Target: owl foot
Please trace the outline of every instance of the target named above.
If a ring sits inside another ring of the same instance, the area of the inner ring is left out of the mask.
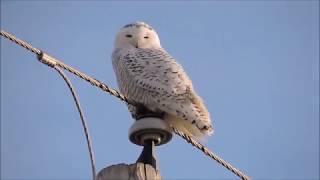
[[[165,112],[155,112],[150,110],[143,105],[140,105],[136,106],[136,111],[134,115],[132,116],[137,120],[148,117],[156,117],[162,119],[163,119],[164,113]]]

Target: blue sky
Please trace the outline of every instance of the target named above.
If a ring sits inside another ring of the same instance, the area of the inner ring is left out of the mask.
[[[116,33],[123,25],[137,21],[145,21],[157,30],[164,48],[181,63],[193,81],[196,90],[203,98],[211,114],[215,128],[215,134],[207,139],[205,145],[220,156],[255,179],[319,179],[319,1],[309,1],[203,1],[199,2],[169,1],[148,2],[144,1],[57,1],[1,1],[1,28],[32,44],[68,64],[106,83],[112,87],[117,87],[110,58]],[[8,41],[1,38],[1,179],[87,179],[91,177],[89,159],[79,117],[70,93],[65,84],[55,71],[38,62],[34,55]],[[87,83],[69,74],[79,95],[89,126],[92,137],[98,171],[107,166],[120,163],[133,163],[139,156],[141,148],[129,142],[127,135],[129,127],[134,123],[124,104],[115,98],[91,86]],[[157,148],[157,154],[161,175],[166,179],[237,179],[234,175],[186,143],[176,135],[170,143]]]

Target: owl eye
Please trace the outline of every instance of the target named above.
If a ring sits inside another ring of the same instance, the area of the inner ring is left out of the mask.
[[[131,34],[127,34],[126,37],[131,38],[133,36]]]
[[[143,38],[147,39],[150,37],[146,36]]]

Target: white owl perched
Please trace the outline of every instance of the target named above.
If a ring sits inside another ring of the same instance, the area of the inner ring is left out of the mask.
[[[208,112],[200,97],[196,93],[193,88],[192,83],[180,64],[179,64],[161,47],[159,37],[153,28],[144,22],[136,22],[123,27],[117,35],[114,46],[115,46],[112,56],[112,61],[120,91],[123,94],[129,99],[141,105],[135,106],[128,105],[133,116],[137,119],[140,113],[147,110],[157,114],[161,114],[163,119],[180,131],[197,138],[201,138],[214,132]]]

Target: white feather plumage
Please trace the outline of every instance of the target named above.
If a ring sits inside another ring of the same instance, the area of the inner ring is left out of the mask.
[[[143,105],[151,111],[161,112],[165,112],[164,119],[171,125],[183,132],[198,138],[202,138],[203,136],[212,134],[213,130],[209,114],[200,97],[195,92],[193,88],[192,83],[180,64],[177,63],[165,50],[161,48],[160,41],[156,32],[148,25],[142,22],[138,22],[127,25],[121,29],[116,38],[114,51],[112,55],[112,61],[120,91],[128,98]],[[135,114],[135,107],[129,106],[131,113]]]

